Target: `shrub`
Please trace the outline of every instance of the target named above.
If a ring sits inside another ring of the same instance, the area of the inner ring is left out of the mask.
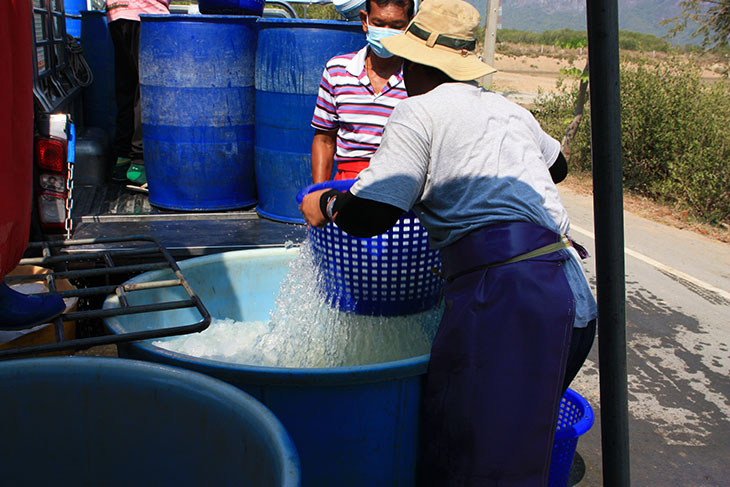
[[[647,63],[624,66],[621,73],[623,151],[624,182],[628,188],[646,195],[685,207],[697,216],[711,223],[730,220],[730,106],[730,89],[726,82],[720,81],[708,86],[702,82],[699,69],[684,61],[672,59],[658,64]]]
[[[333,4],[326,4],[322,5],[314,4],[297,4],[292,5],[300,18],[313,19],[338,20],[342,20],[343,18],[336,10]]]
[[[646,34],[637,32],[620,30],[619,33],[619,45],[620,49],[638,51],[650,51],[669,52],[672,48],[671,44],[666,40],[658,38],[651,34]]]
[[[730,83],[724,80],[708,85],[701,80],[699,69],[685,61],[671,59],[661,62],[636,61],[622,62],[620,84],[624,187],[634,192],[687,209],[696,218],[711,223],[730,222]],[[549,96],[540,96],[536,101],[535,115],[548,133],[561,140],[565,130],[572,119],[577,92],[575,88]],[[591,165],[589,128],[591,112],[586,108],[582,124],[571,145],[570,170],[590,170]]]
[[[545,131],[561,142],[569,125],[573,119],[576,101],[578,97],[578,84],[576,83],[569,89],[564,86],[564,79],[569,78],[576,78],[580,76],[580,70],[574,69],[563,71],[563,76],[558,82],[558,92],[550,94],[540,93],[535,101],[533,113]],[[570,154],[568,161],[570,171],[591,172],[590,139],[590,105],[586,102],[581,123],[570,145]]]
[[[701,85],[695,102],[686,104],[688,109],[694,109],[693,113],[684,118],[690,119],[678,125],[682,131],[675,134],[679,137],[686,137],[681,151],[669,158],[669,173],[667,178],[659,184],[659,194],[665,199],[688,209],[695,215],[710,223],[730,222],[730,85],[726,82],[718,82],[708,87]]]

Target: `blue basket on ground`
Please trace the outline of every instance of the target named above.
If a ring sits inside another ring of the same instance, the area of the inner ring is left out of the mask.
[[[548,483],[548,487],[567,487],[570,479],[570,471],[579,437],[586,433],[592,426],[594,422],[594,414],[590,405],[581,395],[569,388],[562,398],[559,409],[558,420],[553,449]]]
[[[322,229],[309,226],[309,237],[314,255],[321,274],[320,283],[331,306],[346,311],[361,314],[387,316],[406,315],[424,311],[437,306],[443,284],[441,278],[431,270],[441,268],[439,252],[430,248],[427,233],[413,212],[407,212],[387,233],[371,238],[358,238],[348,235],[333,223]],[[348,190],[355,180],[321,182],[299,191],[297,198],[300,203],[305,194],[322,189]]]

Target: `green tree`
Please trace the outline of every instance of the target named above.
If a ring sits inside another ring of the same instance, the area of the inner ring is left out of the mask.
[[[682,8],[682,15],[662,22],[664,24],[673,24],[668,34],[673,35],[687,29],[689,20],[696,22],[697,26],[692,33],[691,37],[701,37],[703,47],[708,48],[719,46],[726,46],[730,40],[730,0],[683,0],[678,3]]]

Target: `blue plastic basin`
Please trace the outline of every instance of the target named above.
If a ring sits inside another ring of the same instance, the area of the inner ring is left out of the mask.
[[[301,459],[303,486],[331,487],[414,486],[415,482],[421,383],[427,367],[428,354],[394,362],[348,367],[296,369],[253,366],[222,362],[184,355],[141,342],[118,347],[120,355],[174,365],[205,373],[233,384],[260,400],[280,419],[293,439]],[[287,264],[298,254],[296,249],[259,249],[224,253],[182,261],[179,267],[214,317],[246,321],[267,320],[280,284],[288,271]],[[178,310],[143,319],[132,315],[107,319],[107,326],[115,333],[173,325],[179,319],[193,319],[189,310]],[[130,303],[139,304],[169,297],[165,289],[130,293]],[[159,277],[163,272],[152,272],[136,277],[132,282],[140,282]],[[110,298],[104,306],[116,306],[117,298]]]
[[[173,365],[207,374],[239,387],[265,404],[282,422],[295,444],[301,460],[302,485],[309,487],[362,487],[383,486],[394,487],[415,486],[420,414],[419,404],[429,356],[422,355],[398,361],[348,367],[318,368],[281,368],[246,365],[199,358],[166,350],[146,342],[118,345],[121,356]],[[280,248],[236,251],[196,258],[180,262],[183,273],[214,318],[231,318],[238,321],[267,321],[280,285],[297,250]],[[550,486],[564,486],[578,439],[593,424],[590,406],[574,391],[569,390],[562,401],[551,470]],[[114,334],[170,326],[199,319],[190,309],[160,312],[143,318],[131,315],[106,319],[106,324]],[[141,304],[186,297],[179,287],[129,293],[130,304]],[[141,282],[173,277],[166,271],[155,271],[138,276],[129,282]],[[104,308],[118,306],[117,297],[109,297]]]
[[[142,362],[110,358],[73,357],[20,360],[0,363],[0,477],[5,485],[205,486],[243,485],[293,487],[300,485],[297,452],[281,423],[261,404],[245,393],[220,381],[186,370]]]

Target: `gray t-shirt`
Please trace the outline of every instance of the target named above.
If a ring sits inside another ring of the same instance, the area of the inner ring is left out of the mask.
[[[569,219],[549,172],[560,151],[560,144],[544,132],[530,112],[495,93],[484,90],[471,83],[445,83],[423,95],[407,98],[396,107],[386,125],[380,147],[350,191],[359,197],[385,203],[407,210],[412,208],[428,231],[434,248],[447,246],[477,228],[503,222],[526,221],[541,225],[561,234],[567,234],[569,227]],[[576,253],[571,247],[572,263],[564,267],[576,299],[576,326],[582,326],[595,317],[595,302],[588,286]]]
[[[385,128],[380,149],[373,157],[369,168],[362,172],[351,191],[357,196],[390,204],[405,210],[413,208],[428,231],[434,248],[441,248],[454,242],[476,228],[491,224],[509,221],[527,221],[542,225],[560,234],[568,230],[569,221],[549,172],[560,151],[560,143],[543,132],[538,123],[528,111],[497,94],[466,83],[446,83],[423,95],[404,100],[394,111]]]

